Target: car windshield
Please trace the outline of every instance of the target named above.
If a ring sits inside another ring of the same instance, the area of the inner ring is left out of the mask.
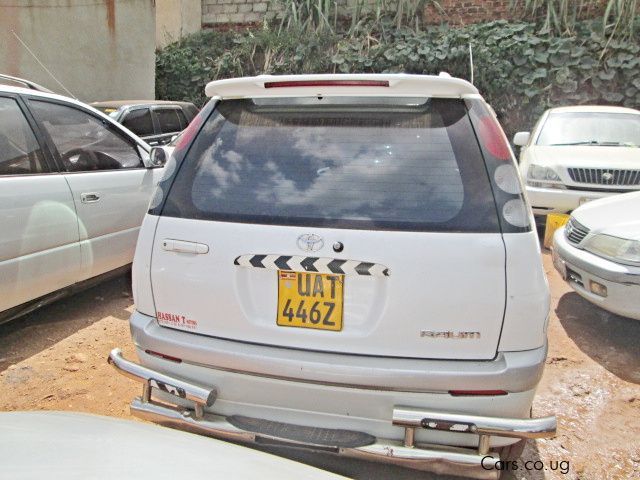
[[[640,147],[640,115],[623,113],[587,112],[565,112],[563,113],[551,113],[545,123],[536,144],[540,146],[561,146],[582,145],[605,146]]]

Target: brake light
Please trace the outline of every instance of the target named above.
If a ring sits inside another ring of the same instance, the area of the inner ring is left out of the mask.
[[[167,360],[178,363],[180,363],[183,361],[179,358],[175,357],[158,352],[150,350],[145,350],[145,353],[154,356]]]
[[[482,143],[491,155],[501,160],[511,160],[511,152],[506,137],[495,119],[490,116],[486,115],[479,118],[478,134]]]
[[[508,392],[501,390],[450,390],[449,394],[453,396],[498,396],[507,395]]]
[[[265,82],[264,87],[267,88],[302,87],[315,87],[336,86],[359,87],[389,87],[389,81],[371,80],[307,80],[309,81],[301,80],[299,81],[285,81]]]
[[[198,114],[189,124],[183,131],[180,135],[176,143],[175,149],[178,150],[185,148],[191,141],[199,130],[202,125],[204,121],[203,108]]]

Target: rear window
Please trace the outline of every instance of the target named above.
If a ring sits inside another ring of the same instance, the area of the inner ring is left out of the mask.
[[[325,99],[234,100],[221,102],[205,123],[190,149],[175,179],[162,213],[167,216],[248,223],[346,228],[431,231],[498,232],[499,228],[491,188],[481,154],[463,102],[455,99]]]

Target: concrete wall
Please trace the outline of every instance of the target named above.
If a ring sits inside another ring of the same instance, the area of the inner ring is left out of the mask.
[[[13,30],[39,59],[72,94],[83,101],[92,101],[118,99],[152,99],[155,95],[155,9],[154,0],[12,0],[0,2],[0,72],[32,80],[58,93],[69,95],[40,65],[12,33]]]
[[[178,40],[184,36],[199,31],[201,27],[202,17],[202,0],[156,0],[156,48],[162,48],[168,44]]]

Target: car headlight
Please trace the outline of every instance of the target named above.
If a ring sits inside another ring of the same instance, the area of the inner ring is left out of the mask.
[[[584,249],[596,255],[608,258],[619,263],[637,266],[640,265],[640,241],[636,240],[631,240],[612,236],[604,234],[597,234],[588,238],[584,245]]]
[[[550,168],[541,166],[539,165],[531,164],[527,171],[527,185],[540,188],[553,188],[566,189],[566,186],[562,182],[560,178],[554,170]]]

